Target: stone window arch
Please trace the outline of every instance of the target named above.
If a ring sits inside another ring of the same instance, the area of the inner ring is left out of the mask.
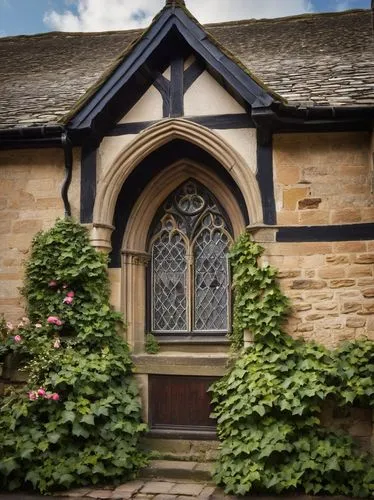
[[[193,179],[207,189],[219,203],[230,224],[230,232],[235,240],[246,227],[244,216],[233,192],[211,170],[202,165],[187,159],[183,159],[167,167],[155,177],[139,196],[127,222],[121,246],[122,262],[120,284],[120,308],[126,319],[126,338],[135,353],[144,352],[145,333],[150,333],[149,312],[149,304],[146,299],[149,294],[149,281],[150,259],[149,247],[154,226],[153,221],[161,219],[161,211],[164,202],[170,195],[187,181]],[[209,342],[225,338],[217,335],[209,338]],[[174,341],[183,341],[190,340],[185,337],[176,337]]]

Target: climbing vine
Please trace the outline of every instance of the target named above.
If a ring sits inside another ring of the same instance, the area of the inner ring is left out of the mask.
[[[252,492],[282,492],[303,491],[314,494],[350,495],[365,497],[374,495],[374,462],[371,456],[361,453],[350,436],[321,426],[321,411],[325,401],[333,401],[337,404],[360,404],[374,407],[374,387],[373,380],[374,343],[364,339],[343,346],[334,352],[314,343],[293,339],[283,332],[282,325],[287,316],[288,302],[276,283],[276,270],[269,266],[260,267],[257,262],[263,250],[246,235],[242,235],[232,249],[230,256],[233,269],[234,303],[234,323],[232,343],[236,351],[236,359],[228,373],[212,387],[214,412],[218,427],[218,435],[221,442],[220,453],[214,477],[217,483],[224,485],[227,493],[242,495]],[[251,347],[243,348],[243,333],[246,329],[251,333],[255,342]]]
[[[139,435],[145,428],[140,417],[140,402],[132,374],[132,364],[128,348],[117,332],[122,318],[109,306],[109,283],[106,271],[106,258],[91,247],[85,228],[69,219],[58,221],[51,230],[38,234],[33,242],[31,257],[27,264],[23,293],[27,302],[28,314],[17,327],[7,325],[12,334],[6,336],[6,346],[17,347],[28,375],[28,385],[2,399],[0,413],[0,485],[4,490],[30,486],[43,492],[79,485],[132,478],[145,462],[145,457],[138,449]]]

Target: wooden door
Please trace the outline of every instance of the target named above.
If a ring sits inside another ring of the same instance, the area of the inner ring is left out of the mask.
[[[215,437],[215,421],[209,417],[212,410],[208,389],[218,377],[165,375],[149,375],[149,424],[152,435],[166,435],[177,438],[190,437],[198,439],[209,439]]]

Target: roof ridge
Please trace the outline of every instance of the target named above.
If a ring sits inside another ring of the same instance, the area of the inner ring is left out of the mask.
[[[209,23],[201,25],[205,28],[214,28],[239,25],[275,22],[290,21],[294,20],[296,21],[324,16],[327,17],[336,17],[344,15],[365,13],[371,13],[371,9],[351,9],[338,12],[313,12],[305,14],[299,14],[295,16],[273,17],[257,19],[253,18],[247,19],[238,19],[234,21],[227,21],[216,23]],[[62,36],[77,36],[82,37],[87,36],[116,35],[128,33],[140,34],[147,28],[131,28],[133,29],[102,31],[49,31],[42,33],[36,33],[5,36],[0,38],[1,41],[17,38],[28,38],[45,37],[57,35]],[[174,1],[184,3],[184,0],[166,0],[171,5]]]
[[[240,24],[252,24],[264,22],[277,22],[295,20],[295,21],[300,20],[321,17],[336,17],[344,15],[363,13],[370,13],[372,9],[349,9],[349,10],[334,12],[313,12],[295,15],[286,16],[274,18],[257,18],[241,19],[229,21],[220,22],[204,24],[204,27],[209,28],[209,27],[230,26]]]
[[[165,7],[186,7],[185,2],[184,0],[166,0]]]
[[[336,17],[344,15],[364,13],[371,13],[371,9],[350,9],[350,10],[335,12],[328,12],[310,13],[274,18],[265,18],[257,19],[253,18],[213,23],[209,23],[202,25],[204,28],[217,27],[227,27],[237,25],[277,22],[295,20],[295,21],[320,17],[324,16],[327,17]],[[81,37],[88,36],[97,36],[115,34],[128,34],[132,33],[136,34],[140,34],[147,29],[145,28],[135,28],[131,29],[121,30],[76,32],[60,31],[54,31],[38,33],[13,35],[0,37],[0,41],[4,41],[16,38],[28,38],[45,37],[57,35],[62,36],[77,36]],[[184,3],[183,0],[165,0],[171,3],[174,1]]]
[[[131,29],[121,30],[99,31],[51,31],[38,33],[26,34],[12,35],[0,37],[0,41],[8,40],[18,38],[28,38],[47,37],[56,35],[59,36],[75,36],[79,37],[90,36],[101,36],[113,34],[119,35],[122,34],[141,34],[146,28],[135,28]]]

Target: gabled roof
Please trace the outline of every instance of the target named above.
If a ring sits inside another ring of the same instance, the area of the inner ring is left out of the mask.
[[[340,105],[344,106],[374,104],[374,61],[372,19],[370,10],[357,10],[338,13],[308,15],[266,20],[249,20],[209,25],[204,27],[220,45],[228,49],[238,60],[271,89],[293,104],[301,102],[320,105]],[[0,127],[28,126],[55,123],[68,113],[87,90],[98,81],[103,73],[115,63],[119,54],[143,33],[139,30],[117,32],[95,33],[50,33],[39,35],[0,38]]]
[[[186,8],[182,0],[167,0],[165,6],[154,19],[149,28],[120,56],[118,60],[84,96],[63,121],[75,129],[100,128],[106,117],[113,119],[114,113],[126,100],[128,109],[137,101],[140,87],[146,89],[147,85],[142,74],[143,69],[159,70],[165,69],[177,57],[184,54],[188,55],[192,52],[199,57],[216,78],[248,108],[262,108],[270,106],[274,99],[281,101],[282,99],[266,88],[264,84],[253,76],[234,56],[222,47],[211,37]]]

